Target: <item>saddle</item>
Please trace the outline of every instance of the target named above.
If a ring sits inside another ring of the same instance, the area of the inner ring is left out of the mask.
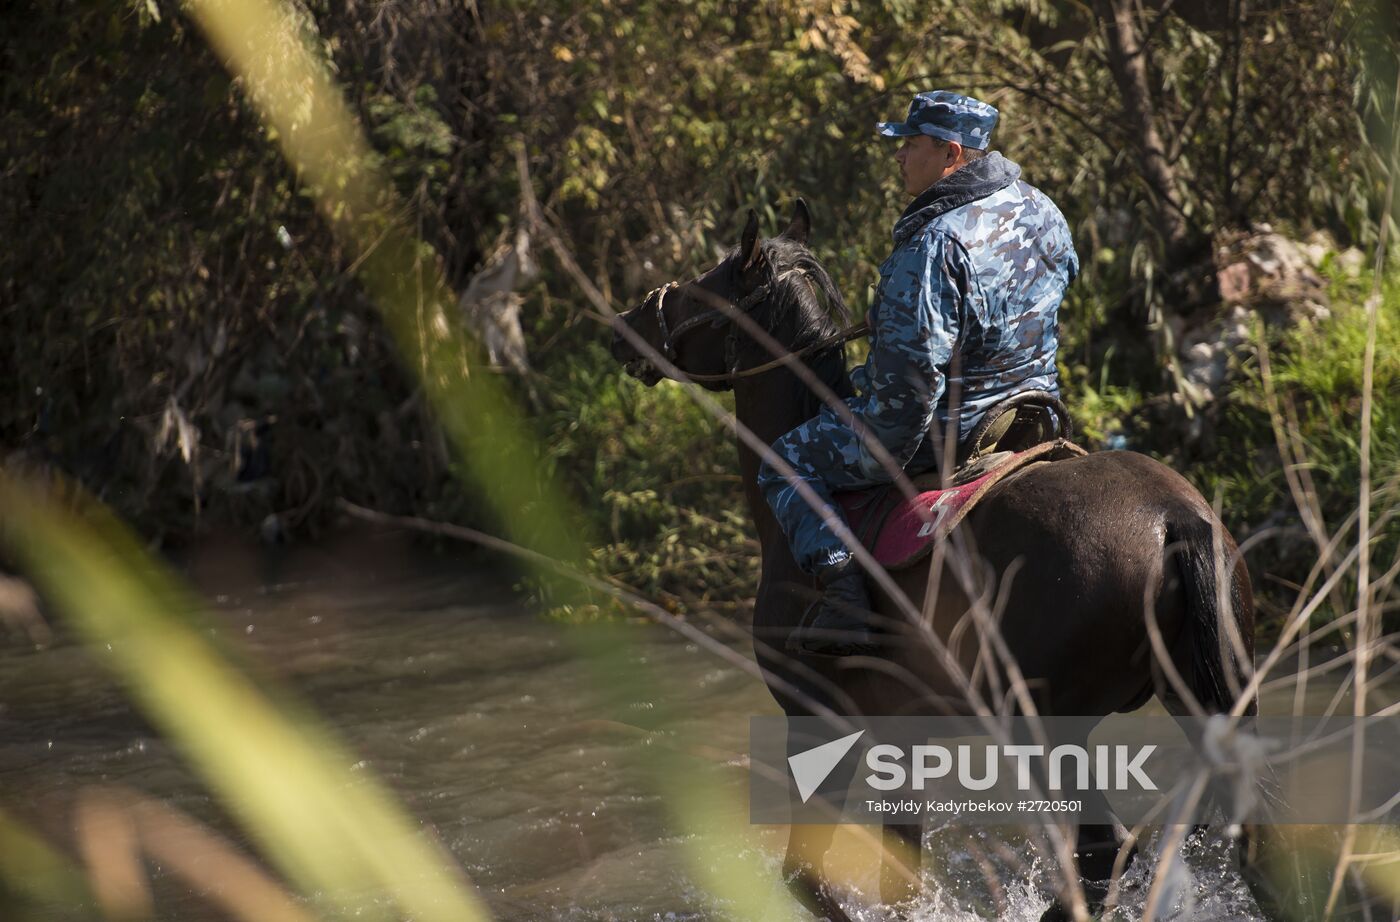
[[[921,474],[912,479],[917,496],[911,501],[892,485],[834,495],[858,541],[888,570],[906,568],[925,558],[936,542],[944,539],[997,483],[1032,464],[1085,455],[1086,451],[1069,441],[1073,428],[1067,411],[1058,398],[1042,391],[1021,392],[994,406],[959,448],[957,468],[946,484],[938,471]]]

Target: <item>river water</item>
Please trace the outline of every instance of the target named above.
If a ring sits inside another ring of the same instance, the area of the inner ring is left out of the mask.
[[[359,555],[322,554],[299,565],[268,568],[248,555],[223,553],[191,559],[185,569],[210,600],[212,629],[310,702],[358,756],[355,769],[379,774],[413,815],[430,826],[467,872],[499,919],[674,920],[729,917],[700,884],[692,832],[679,830],[652,782],[630,755],[659,739],[631,728],[660,708],[668,712],[661,743],[687,752],[722,796],[720,810],[739,828],[747,825],[747,786],[742,761],[750,717],[778,712],[764,687],[744,670],[664,628],[644,623],[627,629],[627,662],[644,667],[657,682],[625,693],[582,664],[575,634],[524,610],[508,580],[488,569],[412,562],[399,551],[382,554],[361,551]],[[0,648],[0,807],[70,849],[73,796],[83,786],[121,784],[164,800],[240,841],[235,829],[199,782],[80,645],[61,639],[42,652],[12,644]],[[1047,878],[1024,843],[983,830],[957,828],[931,832],[925,896],[901,917],[949,922],[987,918],[1034,922],[1048,901],[1039,890]],[[1224,842],[1205,838],[1188,844],[1188,873],[1177,880],[1176,919],[1210,922],[1262,919],[1228,864]],[[221,918],[207,900],[155,869],[160,918]],[[738,849],[745,864],[776,880],[786,832],[780,827],[750,827]],[[1120,920],[1140,915],[1147,862],[1137,862]],[[872,898],[878,892],[876,868],[856,860],[850,886]],[[858,895],[849,905],[864,921],[894,918],[884,909],[861,908]],[[859,855],[860,843],[841,838],[837,848]],[[728,644],[748,655],[741,638]]]

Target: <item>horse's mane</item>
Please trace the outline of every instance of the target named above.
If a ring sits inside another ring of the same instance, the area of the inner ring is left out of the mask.
[[[760,245],[762,254],[775,279],[782,278],[768,302],[765,310],[756,313],[754,319],[771,331],[777,331],[787,320],[794,320],[797,337],[790,346],[795,350],[831,334],[850,323],[850,312],[839,290],[823,266],[805,245],[795,240],[780,236],[763,240]]]
[[[789,339],[789,349],[797,351],[836,333],[850,324],[851,312],[839,290],[827,271],[803,243],[780,236],[763,240],[760,245],[762,254],[776,283],[772,293],[763,306],[752,314],[754,321],[781,339]],[[823,382],[840,396],[850,396],[851,389],[844,362],[844,348],[839,344],[806,356],[805,362]],[[813,416],[822,403],[800,381],[798,386],[811,397]],[[765,350],[763,359],[772,358]]]

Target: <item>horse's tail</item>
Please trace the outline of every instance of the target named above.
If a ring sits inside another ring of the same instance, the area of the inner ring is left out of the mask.
[[[1166,535],[1169,552],[1176,559],[1185,598],[1187,618],[1184,655],[1176,660],[1185,682],[1207,713],[1222,713],[1232,708],[1238,690],[1245,687],[1248,677],[1240,653],[1252,661],[1254,608],[1248,571],[1232,539],[1215,518],[1193,510],[1176,522],[1169,522]],[[1245,713],[1251,716],[1257,712],[1257,698],[1250,701]],[[1223,577],[1229,581],[1223,593],[1217,581]]]

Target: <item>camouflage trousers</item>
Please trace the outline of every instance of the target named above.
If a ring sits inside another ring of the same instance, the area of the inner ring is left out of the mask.
[[[773,442],[772,450],[792,468],[797,479],[808,485],[829,513],[844,522],[841,509],[832,502],[832,492],[864,489],[893,482],[892,474],[863,448],[859,435],[826,406],[820,414]],[[813,508],[793,484],[766,461],[762,462],[757,482],[790,544],[794,558],[803,571],[816,576],[826,568],[841,565],[852,556],[850,550],[824,520],[822,513]],[[942,446],[939,439],[924,437],[905,460],[895,456],[910,476],[937,468]]]

